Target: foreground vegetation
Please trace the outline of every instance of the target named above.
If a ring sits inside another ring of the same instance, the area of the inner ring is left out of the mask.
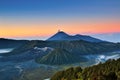
[[[105,62],[107,63],[100,63],[97,65],[91,66],[93,67],[88,67],[84,69],[83,69],[80,67],[73,68],[73,67],[70,68],[66,70],[57,72],[51,79],[52,80],[120,80],[120,59],[116,60],[109,60]]]

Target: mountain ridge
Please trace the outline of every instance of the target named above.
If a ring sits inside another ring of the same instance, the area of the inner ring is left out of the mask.
[[[78,34],[74,35],[70,35],[62,31],[58,31],[58,32],[46,40],[47,41],[69,41],[78,40],[82,40],[90,42],[104,42],[104,41],[90,36],[86,35],[82,35]]]
[[[7,48],[17,48],[27,43],[28,42],[30,41],[28,40],[18,40],[5,38],[0,38],[0,49],[4,48],[2,49]]]

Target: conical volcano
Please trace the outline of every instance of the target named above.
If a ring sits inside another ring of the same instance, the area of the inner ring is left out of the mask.
[[[68,64],[75,63],[80,61],[80,58],[74,55],[68,51],[64,49],[56,48],[58,49],[55,49],[51,52],[45,56],[43,57],[39,60],[38,61],[39,63],[46,64],[55,65]]]

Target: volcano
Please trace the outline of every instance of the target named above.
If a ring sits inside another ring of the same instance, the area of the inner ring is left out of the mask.
[[[70,35],[62,31],[59,31],[51,37],[46,40],[49,41],[71,41],[78,40],[82,40],[90,42],[104,42],[101,40],[87,35],[80,35],[78,34],[74,35]]]

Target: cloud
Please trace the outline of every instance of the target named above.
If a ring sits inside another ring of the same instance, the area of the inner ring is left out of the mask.
[[[91,35],[93,36],[100,39],[113,42],[120,42],[120,32],[116,33],[109,33],[97,34]]]

